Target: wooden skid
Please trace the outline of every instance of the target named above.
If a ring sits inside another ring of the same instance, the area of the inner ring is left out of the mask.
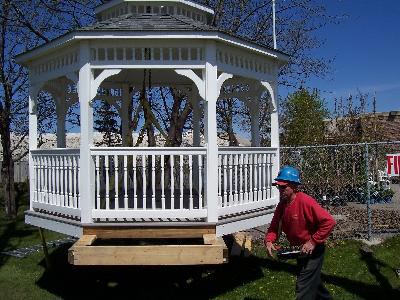
[[[212,238],[207,234],[203,240],[211,244],[187,245],[158,245],[136,246],[97,246],[92,244],[96,239],[96,235],[84,236],[73,245],[69,250],[68,257],[69,263],[76,265],[193,265],[216,264],[221,264],[226,262],[228,253],[226,245],[221,238]]]
[[[215,234],[216,230],[215,226],[204,226],[184,228],[180,227],[118,227],[118,228],[111,226],[98,226],[94,227],[83,227],[83,235],[95,235],[99,238],[109,239],[112,238],[138,238],[142,239],[155,238],[201,238],[205,234]]]

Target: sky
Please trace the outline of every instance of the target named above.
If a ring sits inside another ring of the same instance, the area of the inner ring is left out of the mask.
[[[327,7],[329,13],[341,16],[339,24],[331,24],[320,30],[318,34],[325,40],[325,44],[314,53],[319,56],[334,59],[332,66],[332,72],[327,79],[313,79],[308,83],[310,87],[319,89],[328,106],[332,107],[334,98],[346,97],[350,94],[356,94],[360,91],[372,95],[376,95],[377,111],[400,111],[400,0],[324,0],[323,2]]]

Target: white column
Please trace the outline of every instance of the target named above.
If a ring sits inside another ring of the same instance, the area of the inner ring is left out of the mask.
[[[61,94],[63,95],[53,95],[56,104],[57,126],[57,148],[66,148],[66,132],[65,128],[66,118],[66,108],[65,97],[65,93]]]
[[[217,202],[218,188],[218,156],[217,133],[217,128],[216,103],[218,96],[217,85],[217,81],[216,50],[215,42],[208,42],[206,49],[206,67],[204,71],[205,89],[205,119],[206,117],[205,124],[206,134],[205,139],[207,150],[206,179],[205,188],[206,186],[207,215],[207,221],[211,223],[216,223],[218,220]]]
[[[279,133],[279,118],[278,114],[277,83],[272,81],[271,86],[270,94],[271,96],[271,100],[273,108],[271,114],[271,147],[278,149],[276,153],[275,162],[272,169],[272,178],[276,178],[278,174],[280,167],[280,151],[279,146],[280,148]],[[275,188],[273,192],[273,196],[279,198],[279,191]]]
[[[37,140],[38,136],[37,111],[37,99],[39,88],[34,86],[30,86],[29,95],[29,170],[30,192],[30,210],[33,210],[32,204],[34,196],[35,186],[35,181],[34,166],[32,157],[31,150],[36,150],[38,145]]]
[[[80,197],[81,219],[82,223],[92,223],[92,211],[94,200],[94,175],[95,175],[93,162],[90,153],[90,148],[93,144],[93,109],[91,103],[91,87],[93,83],[93,74],[90,65],[90,61],[89,42],[81,42],[80,49],[80,62],[81,68],[79,72],[78,93],[80,105],[81,127],[80,150]]]
[[[198,95],[197,89],[194,85],[191,90],[190,96],[190,100],[192,104],[193,110],[193,122],[192,120],[193,126],[193,146],[195,147],[199,147],[201,142],[200,135],[200,122],[201,116],[200,99]]]
[[[249,102],[249,106],[251,118],[251,137],[252,135],[251,142],[251,146],[254,147],[259,147],[260,145],[259,121],[259,99],[254,98],[253,101]]]

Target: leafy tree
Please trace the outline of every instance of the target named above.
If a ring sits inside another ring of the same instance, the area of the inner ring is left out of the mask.
[[[327,109],[325,108],[324,103],[317,90],[311,92],[304,88],[302,88],[287,97],[285,102],[282,105],[281,123],[282,127],[282,144],[289,146],[297,146],[323,143],[325,134],[325,124],[324,120],[328,115]]]

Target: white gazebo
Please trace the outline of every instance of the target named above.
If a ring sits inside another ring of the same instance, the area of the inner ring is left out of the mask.
[[[26,213],[26,223],[81,238],[79,245],[90,245],[95,238],[158,238],[217,237],[269,223],[278,200],[278,192],[271,184],[279,166],[279,142],[277,96],[277,80],[279,68],[288,61],[288,55],[278,51],[221,31],[210,24],[214,10],[187,0],[142,1],[134,0],[113,0],[96,8],[97,23],[75,30],[41,46],[18,56],[17,61],[29,69],[30,86],[29,119],[30,209]],[[95,147],[93,141],[93,99],[102,99],[113,105],[120,115],[123,141],[130,135],[128,108],[133,90],[142,88],[143,69],[152,70],[152,86],[172,86],[187,90],[193,107],[193,147]],[[252,147],[217,147],[216,104],[222,92],[239,85],[246,89],[230,89],[230,96],[245,101],[251,114]],[[57,149],[37,149],[37,96],[40,91],[47,91],[55,99],[57,116]],[[264,92],[269,93],[272,104],[271,119],[271,147],[260,147],[259,132],[259,100]],[[80,149],[66,148],[65,128],[67,109],[78,101],[80,108]],[[78,264],[108,264],[103,261],[82,258],[71,262]],[[204,110],[204,144],[200,144],[200,111]],[[220,263],[220,258],[213,260],[184,260],[183,263]],[[132,258],[120,264],[144,263]],[[99,93],[99,89],[119,91],[116,93]],[[95,251],[100,252],[105,249],[98,246]],[[175,263],[161,260],[161,264]]]

